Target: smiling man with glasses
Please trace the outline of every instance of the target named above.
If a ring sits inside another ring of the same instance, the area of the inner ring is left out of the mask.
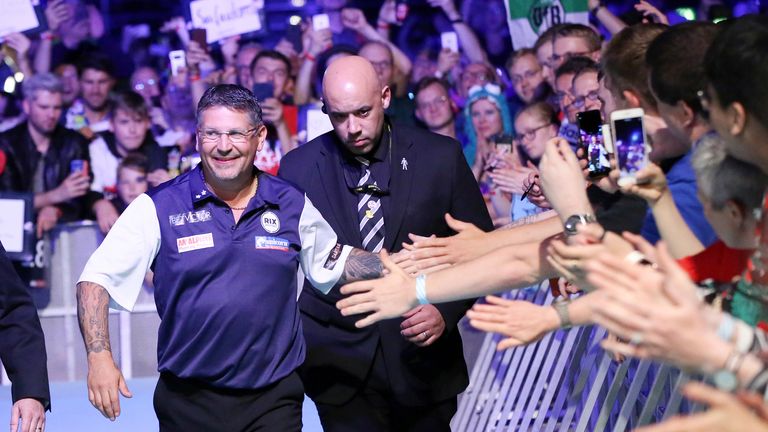
[[[161,321],[158,338],[158,366],[160,377],[155,391],[154,404],[161,431],[301,430],[303,387],[296,370],[306,356],[297,301],[297,272],[299,267],[319,292],[326,293],[335,285],[382,275],[381,261],[371,253],[337,243],[338,237],[303,192],[288,182],[254,168],[255,155],[263,146],[267,133],[258,101],[250,91],[237,85],[225,84],[208,88],[198,106],[198,148],[202,161],[196,168],[134,199],[83,269],[77,289],[80,324],[87,350],[89,399],[93,406],[112,421],[121,413],[118,392],[129,398],[131,394],[112,356],[108,325],[108,305],[132,310],[148,269],[154,269],[155,300]]]

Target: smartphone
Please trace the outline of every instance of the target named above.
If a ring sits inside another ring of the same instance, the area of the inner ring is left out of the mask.
[[[87,175],[88,173],[88,161],[81,159],[70,160],[70,172],[73,173],[80,172]]]
[[[267,99],[274,97],[274,84],[271,82],[267,82],[263,83],[257,83],[253,85],[252,92],[259,102],[262,102]]]
[[[319,14],[312,17],[313,30],[318,31],[330,28],[330,23],[329,18],[327,14]]]
[[[609,174],[611,168],[608,156],[608,152],[605,146],[603,130],[603,122],[601,114],[599,110],[591,110],[576,114],[579,131],[579,143],[586,156],[587,162],[588,174],[590,178],[598,178]]]
[[[456,32],[442,32],[441,35],[441,45],[443,49],[448,49],[454,52],[458,53],[459,51],[458,38]]]
[[[618,183],[621,187],[636,183],[636,173],[648,163],[648,147],[643,119],[644,111],[640,108],[614,111],[611,115],[611,128],[613,132],[613,145],[620,174]]]
[[[296,53],[300,53],[303,51],[302,32],[300,24],[295,25],[289,24],[286,31],[285,37],[287,41],[291,44],[293,48]]]
[[[194,28],[189,31],[190,39],[198,43],[201,48],[207,52],[208,52],[207,30],[204,28]]]
[[[174,76],[178,75],[180,68],[186,68],[186,56],[184,50],[175,50],[169,52],[169,57],[172,74]]]
[[[501,134],[494,137],[494,142],[497,153],[502,154],[513,154],[514,137],[510,135]]]

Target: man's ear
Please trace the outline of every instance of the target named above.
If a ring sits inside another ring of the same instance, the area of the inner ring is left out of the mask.
[[[25,97],[22,102],[22,108],[24,112],[27,116],[29,116],[30,110],[30,104],[29,102]]]
[[[734,137],[743,133],[746,125],[747,115],[745,108],[741,102],[732,102],[726,109],[727,116],[729,123],[729,128],[730,132]]]
[[[254,134],[254,138],[257,139],[257,152],[261,151],[266,141],[267,135],[267,130],[266,126],[262,124]]]
[[[637,108],[641,107],[640,99],[634,91],[630,90],[622,90],[622,96],[627,102],[627,106],[630,108]]]
[[[391,100],[391,90],[389,86],[384,86],[381,92],[382,105],[385,110],[390,106]]]
[[[686,128],[692,126],[692,125],[696,118],[696,114],[690,106],[684,100],[679,100],[676,104],[676,109],[681,125]]]

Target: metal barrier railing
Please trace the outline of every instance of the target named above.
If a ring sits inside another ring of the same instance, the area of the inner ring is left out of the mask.
[[[535,343],[501,352],[495,350],[501,336],[487,333],[471,375],[470,385],[462,396],[457,413],[452,422],[452,431],[586,431],[595,432],[610,431],[619,432],[664,419],[681,412],[689,412],[701,408],[684,403],[678,388],[693,377],[670,366],[644,360],[630,359],[618,363],[598,345],[606,335],[605,329],[589,326],[551,333]],[[551,304],[554,299],[546,282],[539,286],[507,293],[504,297],[546,305]]]
[[[75,284],[89,257],[102,241],[103,237],[97,225],[89,220],[59,225],[48,233],[44,246],[47,287],[34,289],[47,289],[50,300],[45,308],[37,310],[45,336],[48,359],[48,373],[51,381],[69,381],[84,380],[87,375],[87,364],[85,351],[78,327]],[[115,311],[110,311],[109,327],[114,357],[126,378],[157,376],[156,344],[159,321],[151,292],[148,288],[143,290],[132,313]],[[9,384],[7,377],[3,375],[0,383]]]

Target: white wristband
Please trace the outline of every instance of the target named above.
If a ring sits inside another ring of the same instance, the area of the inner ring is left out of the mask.
[[[429,301],[426,296],[426,274],[420,274],[416,279],[416,297],[418,301],[421,305],[429,304]]]

